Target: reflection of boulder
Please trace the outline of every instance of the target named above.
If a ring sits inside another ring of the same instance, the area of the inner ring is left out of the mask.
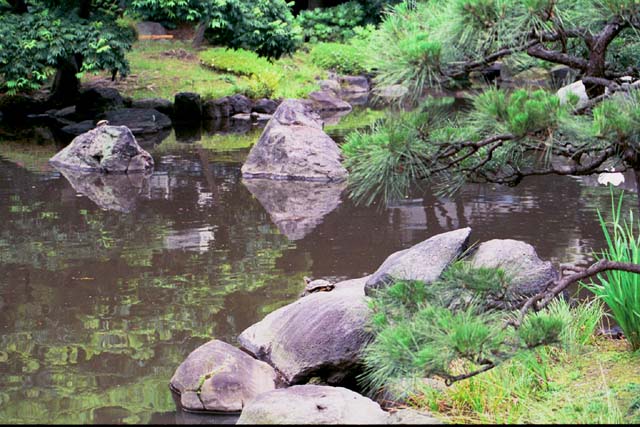
[[[102,209],[124,212],[130,212],[134,210],[137,201],[143,188],[148,184],[148,179],[149,175],[143,174],[103,174],[71,170],[63,168],[58,168],[59,172],[67,179],[75,191],[82,194],[91,200]]]
[[[313,230],[322,221],[325,216],[337,208],[341,201],[340,196],[345,187],[344,183],[328,183],[293,181],[280,181],[257,179],[243,180],[244,184],[270,215],[273,221],[284,235],[290,240],[298,240],[303,238]]]

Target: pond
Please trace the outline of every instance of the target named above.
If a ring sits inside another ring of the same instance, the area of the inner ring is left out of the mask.
[[[214,337],[235,344],[237,335],[270,312],[296,299],[304,287],[303,277],[339,279],[360,277],[374,271],[388,255],[436,234],[470,225],[474,242],[498,238],[521,239],[535,246],[540,257],[562,265],[589,262],[593,250],[604,246],[595,210],[609,210],[610,193],[593,178],[545,177],[526,179],[515,188],[486,185],[468,185],[453,197],[436,197],[428,189],[392,206],[355,206],[339,186],[275,182],[264,184],[242,181],[240,167],[248,151],[240,147],[258,139],[259,133],[244,135],[203,134],[198,142],[182,142],[173,135],[150,150],[157,165],[152,176],[124,182],[127,177],[94,178],[65,176],[45,165],[56,148],[50,144],[0,143],[0,423],[158,423],[233,422],[233,418],[206,418],[177,412],[168,384],[173,372],[193,349]],[[625,204],[638,206],[634,184],[629,184]]]

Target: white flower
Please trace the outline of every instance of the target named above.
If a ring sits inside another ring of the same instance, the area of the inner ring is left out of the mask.
[[[604,185],[610,184],[614,186],[618,186],[623,183],[624,183],[625,179],[622,173],[617,172],[615,173],[601,173],[598,177],[598,183]]]

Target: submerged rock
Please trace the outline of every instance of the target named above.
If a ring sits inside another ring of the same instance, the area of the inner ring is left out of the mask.
[[[365,291],[368,296],[375,290],[392,283],[394,279],[419,280],[428,284],[438,279],[444,270],[458,257],[466,250],[471,230],[470,228],[464,228],[434,236],[408,249],[403,250],[390,255],[369,279],[366,283]]]
[[[538,256],[533,246],[521,241],[508,239],[504,240],[494,239],[481,244],[470,260],[474,267],[499,268],[504,270],[509,280],[509,287],[503,297],[491,303],[497,308],[510,309],[517,308],[530,297],[542,291],[549,281],[558,277],[558,273],[550,261],[542,261]]]
[[[137,136],[141,136],[150,134],[154,134],[171,127],[172,123],[170,118],[166,115],[156,110],[152,109],[126,108],[103,113],[99,118],[107,120],[111,126],[125,126],[130,129],[133,134]]]
[[[345,168],[340,164],[341,154],[337,145],[322,129],[322,123],[318,116],[312,112],[309,106],[298,100],[289,99],[284,101],[277,109],[273,117],[265,128],[258,142],[251,150],[245,163],[242,168],[243,178],[262,178],[286,180],[317,181],[321,182],[344,181],[348,174]]]
[[[134,174],[105,174],[93,172],[84,172],[61,168],[60,167],[59,171],[69,182],[75,191],[85,196],[102,209],[128,213],[134,211],[143,189],[148,185],[149,174],[140,173]]]
[[[243,180],[243,183],[269,214],[280,231],[290,240],[298,240],[303,238],[322,222],[324,217],[337,208],[341,201],[340,197],[346,185],[345,183],[327,183],[292,181],[276,181],[259,179]]]
[[[72,170],[108,173],[133,173],[149,171],[153,169],[154,163],[150,154],[141,148],[130,130],[124,126],[100,126],[77,137],[66,147],[49,160],[55,166]]]
[[[312,92],[308,96],[315,111],[319,112],[328,111],[349,111],[352,109],[351,105],[339,98],[332,92],[327,90]]]
[[[262,394],[248,403],[241,414],[238,424],[358,424],[362,425],[381,424],[386,424],[389,418],[388,414],[382,410],[378,404],[367,398],[345,388],[314,385],[299,385]]]
[[[341,385],[351,380],[357,374],[360,363],[360,353],[371,337],[366,328],[370,312],[368,308],[363,289],[366,278],[337,283],[331,292],[313,293],[268,315],[261,321],[244,330],[238,339],[241,346],[256,357],[267,362],[279,371],[288,384],[297,384],[315,376],[332,385]]]
[[[143,109],[149,109],[156,110],[168,116],[172,116],[174,111],[173,103],[167,99],[159,98],[146,98],[132,101],[132,108]]]
[[[276,373],[268,364],[256,360],[240,350],[219,340],[212,340],[193,351],[177,369],[170,382],[170,387],[180,395],[181,406],[186,410],[197,411],[228,412],[240,412],[247,402],[258,395],[275,389]]]
[[[95,124],[93,120],[86,120],[78,123],[70,124],[61,128],[61,131],[66,134],[75,137],[87,132],[95,128]]]

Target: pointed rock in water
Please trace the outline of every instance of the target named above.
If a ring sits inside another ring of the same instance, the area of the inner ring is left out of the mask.
[[[292,180],[330,182],[337,182],[344,181],[348,174],[345,168],[340,164],[341,156],[340,149],[332,139],[322,130],[322,121],[311,109],[308,105],[298,100],[289,99],[284,101],[278,108],[273,117],[265,128],[258,142],[252,149],[242,169],[243,178],[263,178],[281,180]]]
[[[181,405],[185,410],[196,411],[229,412],[238,412],[242,410],[246,402],[261,394],[275,389],[276,373],[272,367],[263,362],[258,361],[240,350],[222,341],[212,340],[193,351],[177,369],[170,382],[170,387],[176,392],[180,394]]]
[[[328,183],[293,181],[276,181],[261,179],[249,179],[242,182],[269,214],[280,231],[290,240],[300,240],[310,233],[318,225],[322,222],[324,217],[337,208],[341,201],[340,197],[345,187],[345,183]]]
[[[510,239],[495,239],[480,244],[470,260],[474,267],[499,268],[504,270],[509,280],[509,288],[501,300],[492,301],[492,305],[502,309],[513,309],[518,308],[530,297],[542,291],[549,281],[558,277],[558,273],[551,262],[541,260],[532,246],[524,242]]]
[[[130,130],[124,126],[111,126],[105,125],[96,128],[76,137],[70,144],[49,160],[55,166],[72,170],[108,173],[137,173],[151,171],[154,165],[153,159],[149,153],[140,147]]]
[[[466,250],[471,230],[470,228],[464,228],[434,236],[408,249],[397,252],[389,256],[369,279],[366,284],[365,291],[367,295],[371,295],[373,291],[392,283],[394,279],[409,280],[417,280],[430,283],[438,279],[444,270],[459,256]]]
[[[276,390],[263,394],[248,402],[239,419],[237,424],[355,424],[359,425],[386,424],[389,419],[389,414],[382,410],[377,403],[346,388],[314,385],[299,385],[288,388]]]
[[[256,357],[267,362],[280,372],[287,383],[296,384],[303,382],[312,377],[317,376],[331,385],[340,385],[352,380],[361,362],[360,352],[372,337],[366,329],[370,313],[363,290],[366,277],[337,283],[332,291],[313,293],[271,313],[262,320],[243,331],[238,339],[241,346]]]

